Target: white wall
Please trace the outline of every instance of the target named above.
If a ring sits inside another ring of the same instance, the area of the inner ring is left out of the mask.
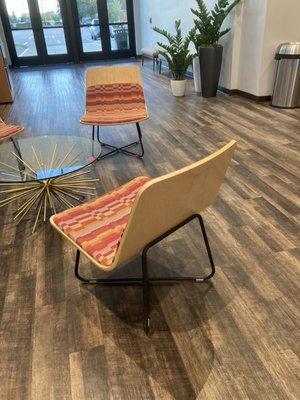
[[[139,55],[141,47],[158,47],[157,46],[156,42],[165,40],[160,35],[153,31],[153,27],[156,26],[166,29],[167,31],[174,32],[174,23],[176,19],[180,19],[182,23],[182,29],[184,34],[187,34],[193,25],[193,15],[190,10],[192,8],[196,8],[196,0],[134,0],[137,9],[139,6],[139,13],[141,20],[140,27],[141,25],[140,42],[140,48],[136,47]],[[210,9],[214,4],[216,0],[206,0],[207,7]],[[152,18],[152,25],[150,22],[150,18]]]
[[[259,91],[262,57],[264,45],[265,22],[266,20],[267,4],[268,0],[244,0],[242,8],[242,25],[240,35],[239,67],[238,69],[237,84],[237,89],[256,95],[258,95]]]
[[[238,89],[252,94],[256,96],[266,96],[272,93],[275,66],[274,55],[278,44],[287,41],[300,40],[300,0],[242,0],[241,4],[232,12],[224,22],[224,26],[231,26],[232,30],[225,36],[220,41],[224,48],[220,85],[230,89]],[[195,0],[134,0],[139,3],[140,24],[139,47],[137,45],[137,53],[143,47],[157,47],[156,40],[161,40],[161,36],[155,33],[152,28],[156,25],[174,32],[174,19],[181,19],[184,34],[193,26],[193,16],[189,9],[196,6]],[[214,5],[215,0],[205,0],[209,9]],[[149,21],[151,16],[153,21],[152,26]]]
[[[139,37],[140,48],[137,45],[137,52],[139,55],[141,47],[157,47],[157,41],[165,41],[160,35],[153,31],[153,27],[157,26],[174,33],[174,21],[181,18],[183,34],[187,34],[193,25],[193,15],[190,10],[192,8],[197,8],[196,0],[134,0],[139,3],[139,12],[141,20],[140,24],[141,30]],[[228,17],[224,23],[224,27],[233,26],[235,29],[222,38],[221,42],[224,47],[223,62],[220,80],[220,85],[230,89],[235,82],[236,78],[232,72],[236,70],[237,66],[239,42],[239,35],[235,34],[240,31],[239,21],[235,16],[241,14],[241,6],[238,6]],[[211,9],[215,3],[215,0],[206,0],[207,8]],[[152,24],[149,22],[152,17]]]
[[[261,61],[259,83],[258,95],[272,94],[276,63],[274,57],[278,44],[285,42],[300,41],[300,0],[268,0],[266,15],[264,38],[263,48]]]

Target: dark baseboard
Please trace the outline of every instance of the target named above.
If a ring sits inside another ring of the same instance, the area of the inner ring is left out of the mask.
[[[222,86],[218,86],[218,90],[230,96],[236,95],[247,98],[254,101],[259,102],[267,102],[271,101],[272,96],[257,96],[247,92],[239,90],[240,89],[228,89]],[[193,79],[193,71],[189,69],[186,73],[186,76],[191,79]],[[163,61],[162,65],[162,69],[168,69],[168,66]]]
[[[271,100],[271,96],[257,96],[247,92],[239,90],[240,89],[228,89],[224,87],[220,86],[217,89],[231,96],[236,95],[244,97],[257,102],[267,102]]]

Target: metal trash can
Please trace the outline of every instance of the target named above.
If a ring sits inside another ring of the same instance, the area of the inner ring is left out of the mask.
[[[286,108],[293,108],[300,107],[300,42],[292,42],[290,43],[283,43],[278,47],[275,58],[278,61],[275,79],[274,88],[271,105],[275,107]]]

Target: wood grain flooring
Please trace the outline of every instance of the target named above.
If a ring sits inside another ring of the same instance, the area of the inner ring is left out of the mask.
[[[142,125],[146,156],[141,160],[119,155],[97,162],[92,173],[100,179],[97,189],[99,195],[140,174],[161,175],[200,159],[234,138],[238,141],[238,150],[215,205],[203,213],[218,271],[211,283],[201,284],[156,285],[151,291],[151,314],[152,332],[147,338],[141,327],[142,307],[140,287],[94,287],[80,284],[73,275],[74,250],[53,231],[48,224],[40,225],[36,233],[31,235],[31,215],[17,227],[12,221],[13,207],[0,209],[0,400],[7,400],[93,400],[157,399],[196,400],[272,400],[299,399],[299,224],[299,156],[300,110],[279,110],[238,97],[228,97],[222,94],[212,99],[204,99],[193,93],[191,81],[186,98],[172,98],[167,77],[154,74],[148,64],[143,70],[146,97],[151,119]],[[11,105],[0,105],[0,115],[7,121],[26,125],[25,135],[66,134],[90,136],[90,128],[78,124],[84,105],[84,75],[87,65],[18,70],[12,73],[16,101]],[[207,267],[207,261],[197,225],[192,223],[150,251],[150,271],[154,274],[192,274]],[[103,140],[118,144],[126,143],[137,135],[134,126],[102,129]],[[138,258],[116,271],[113,276],[140,274],[140,263]],[[84,260],[83,273],[98,272]]]

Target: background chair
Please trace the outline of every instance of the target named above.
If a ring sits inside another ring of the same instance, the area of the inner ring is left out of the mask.
[[[19,146],[17,144],[14,140],[13,137],[20,133],[24,130],[24,127],[19,125],[10,125],[6,124],[0,117],[0,144],[5,140],[10,139],[12,142],[20,158],[22,158],[20,152]]]
[[[13,142],[13,137],[18,134],[22,132],[24,129],[24,127],[19,125],[10,125],[6,124],[0,117],[0,142],[5,140],[8,139],[12,140]]]
[[[160,61],[159,56],[159,50],[155,48],[142,48],[141,51],[141,63],[143,67],[144,63],[145,57],[148,57],[152,59],[153,68],[153,72],[155,70],[155,66],[158,65],[159,65]]]
[[[95,137],[95,126],[97,129],[97,138],[103,147],[110,149],[103,157],[121,152],[128,155],[140,157],[144,156],[144,150],[142,140],[142,135],[139,123],[149,118],[144,96],[141,74],[138,67],[101,67],[88,69],[86,75],[86,109],[85,114],[81,119],[82,124],[92,125],[93,129],[93,141]],[[131,124],[135,122],[138,133],[138,141],[119,147],[101,141],[99,132],[100,126],[109,126],[125,124]],[[135,145],[140,145],[141,151],[140,153],[133,152],[127,149]]]
[[[98,199],[65,211],[50,218],[51,223],[62,235],[73,243],[77,249],[75,265],[75,274],[77,278],[86,283],[111,283],[116,284],[141,283],[143,287],[144,313],[144,328],[147,333],[150,325],[149,314],[149,283],[155,281],[178,281],[185,280],[197,282],[202,282],[211,278],[215,272],[215,268],[203,220],[199,212],[210,206],[216,197],[235,149],[236,141],[232,141],[221,149],[206,158],[180,170],[158,178],[139,177]],[[163,278],[148,278],[147,252],[151,247],[195,218],[199,221],[211,267],[211,271],[207,276]],[[79,261],[81,252],[87,256],[96,266],[105,271],[111,271],[142,252],[142,277],[138,278],[118,279],[86,279],[79,274]]]

